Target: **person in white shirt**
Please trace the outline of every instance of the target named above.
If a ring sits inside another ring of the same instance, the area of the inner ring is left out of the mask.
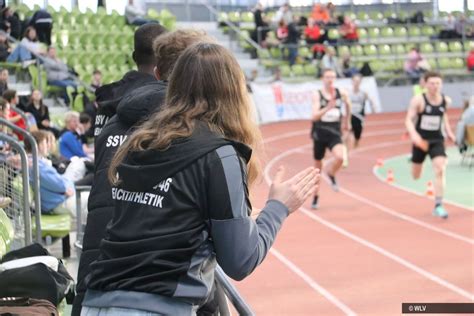
[[[140,26],[144,24],[152,22],[157,23],[158,23],[158,21],[149,19],[146,18],[146,12],[141,8],[135,4],[134,5],[134,0],[129,0],[128,4],[125,8],[125,16],[129,24],[134,25]]]

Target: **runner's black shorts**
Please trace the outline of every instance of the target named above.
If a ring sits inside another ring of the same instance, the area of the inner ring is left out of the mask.
[[[445,149],[444,140],[438,140],[436,141],[430,141],[429,144],[429,148],[427,152],[425,152],[418,147],[414,146],[413,145],[412,152],[412,159],[411,159],[413,163],[419,163],[419,164],[423,163],[426,157],[426,155],[429,155],[431,159],[432,159],[439,156],[447,157]]]
[[[321,160],[324,158],[326,149],[328,148],[330,150],[337,145],[342,143],[341,133],[331,129],[321,128],[315,128],[312,133],[313,141],[313,155],[315,160]]]
[[[358,140],[360,140],[362,134],[363,128],[363,121],[361,120],[357,117],[353,115],[351,117],[352,132],[353,131],[355,139]]]

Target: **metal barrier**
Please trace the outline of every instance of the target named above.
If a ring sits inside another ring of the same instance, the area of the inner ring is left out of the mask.
[[[5,210],[7,215],[11,218],[15,233],[13,244],[18,243],[18,248],[32,243],[31,229],[31,221],[29,199],[30,199],[29,192],[28,158],[26,152],[19,142],[12,137],[0,132],[0,140],[10,145],[13,151],[11,156],[3,155],[1,157],[6,159],[0,159],[0,196],[11,198],[13,202]],[[21,169],[15,168],[7,158],[13,158],[18,155],[20,155]],[[21,189],[15,183],[17,174],[21,172]],[[24,229],[24,236],[16,235]]]
[[[39,175],[38,156],[39,158],[37,144],[34,138],[30,133],[23,129],[22,129],[6,120],[0,117],[0,125],[4,125],[16,132],[24,136],[25,140],[29,142],[31,146],[32,152],[32,165],[30,170],[29,168],[23,169],[23,173],[27,173],[31,170],[32,176],[32,182],[31,186],[33,191],[34,197],[34,203],[36,212],[35,216],[36,230],[36,240],[38,243],[42,243],[41,228],[41,205]],[[30,188],[28,184],[27,189]]]

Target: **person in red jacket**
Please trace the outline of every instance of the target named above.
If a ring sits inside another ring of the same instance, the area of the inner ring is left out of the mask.
[[[469,71],[474,71],[474,47],[470,52],[466,60],[467,67]]]

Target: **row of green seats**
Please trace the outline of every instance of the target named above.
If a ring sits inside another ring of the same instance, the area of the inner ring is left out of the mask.
[[[104,46],[108,47],[114,45],[118,47],[124,46],[129,47],[133,46],[133,35],[124,35],[117,33],[108,33],[107,37],[99,33],[72,33],[67,34],[63,33],[57,34],[52,36],[52,43],[58,47],[64,49],[71,47],[75,48],[84,47],[84,48],[89,46],[94,47],[99,47]]]

